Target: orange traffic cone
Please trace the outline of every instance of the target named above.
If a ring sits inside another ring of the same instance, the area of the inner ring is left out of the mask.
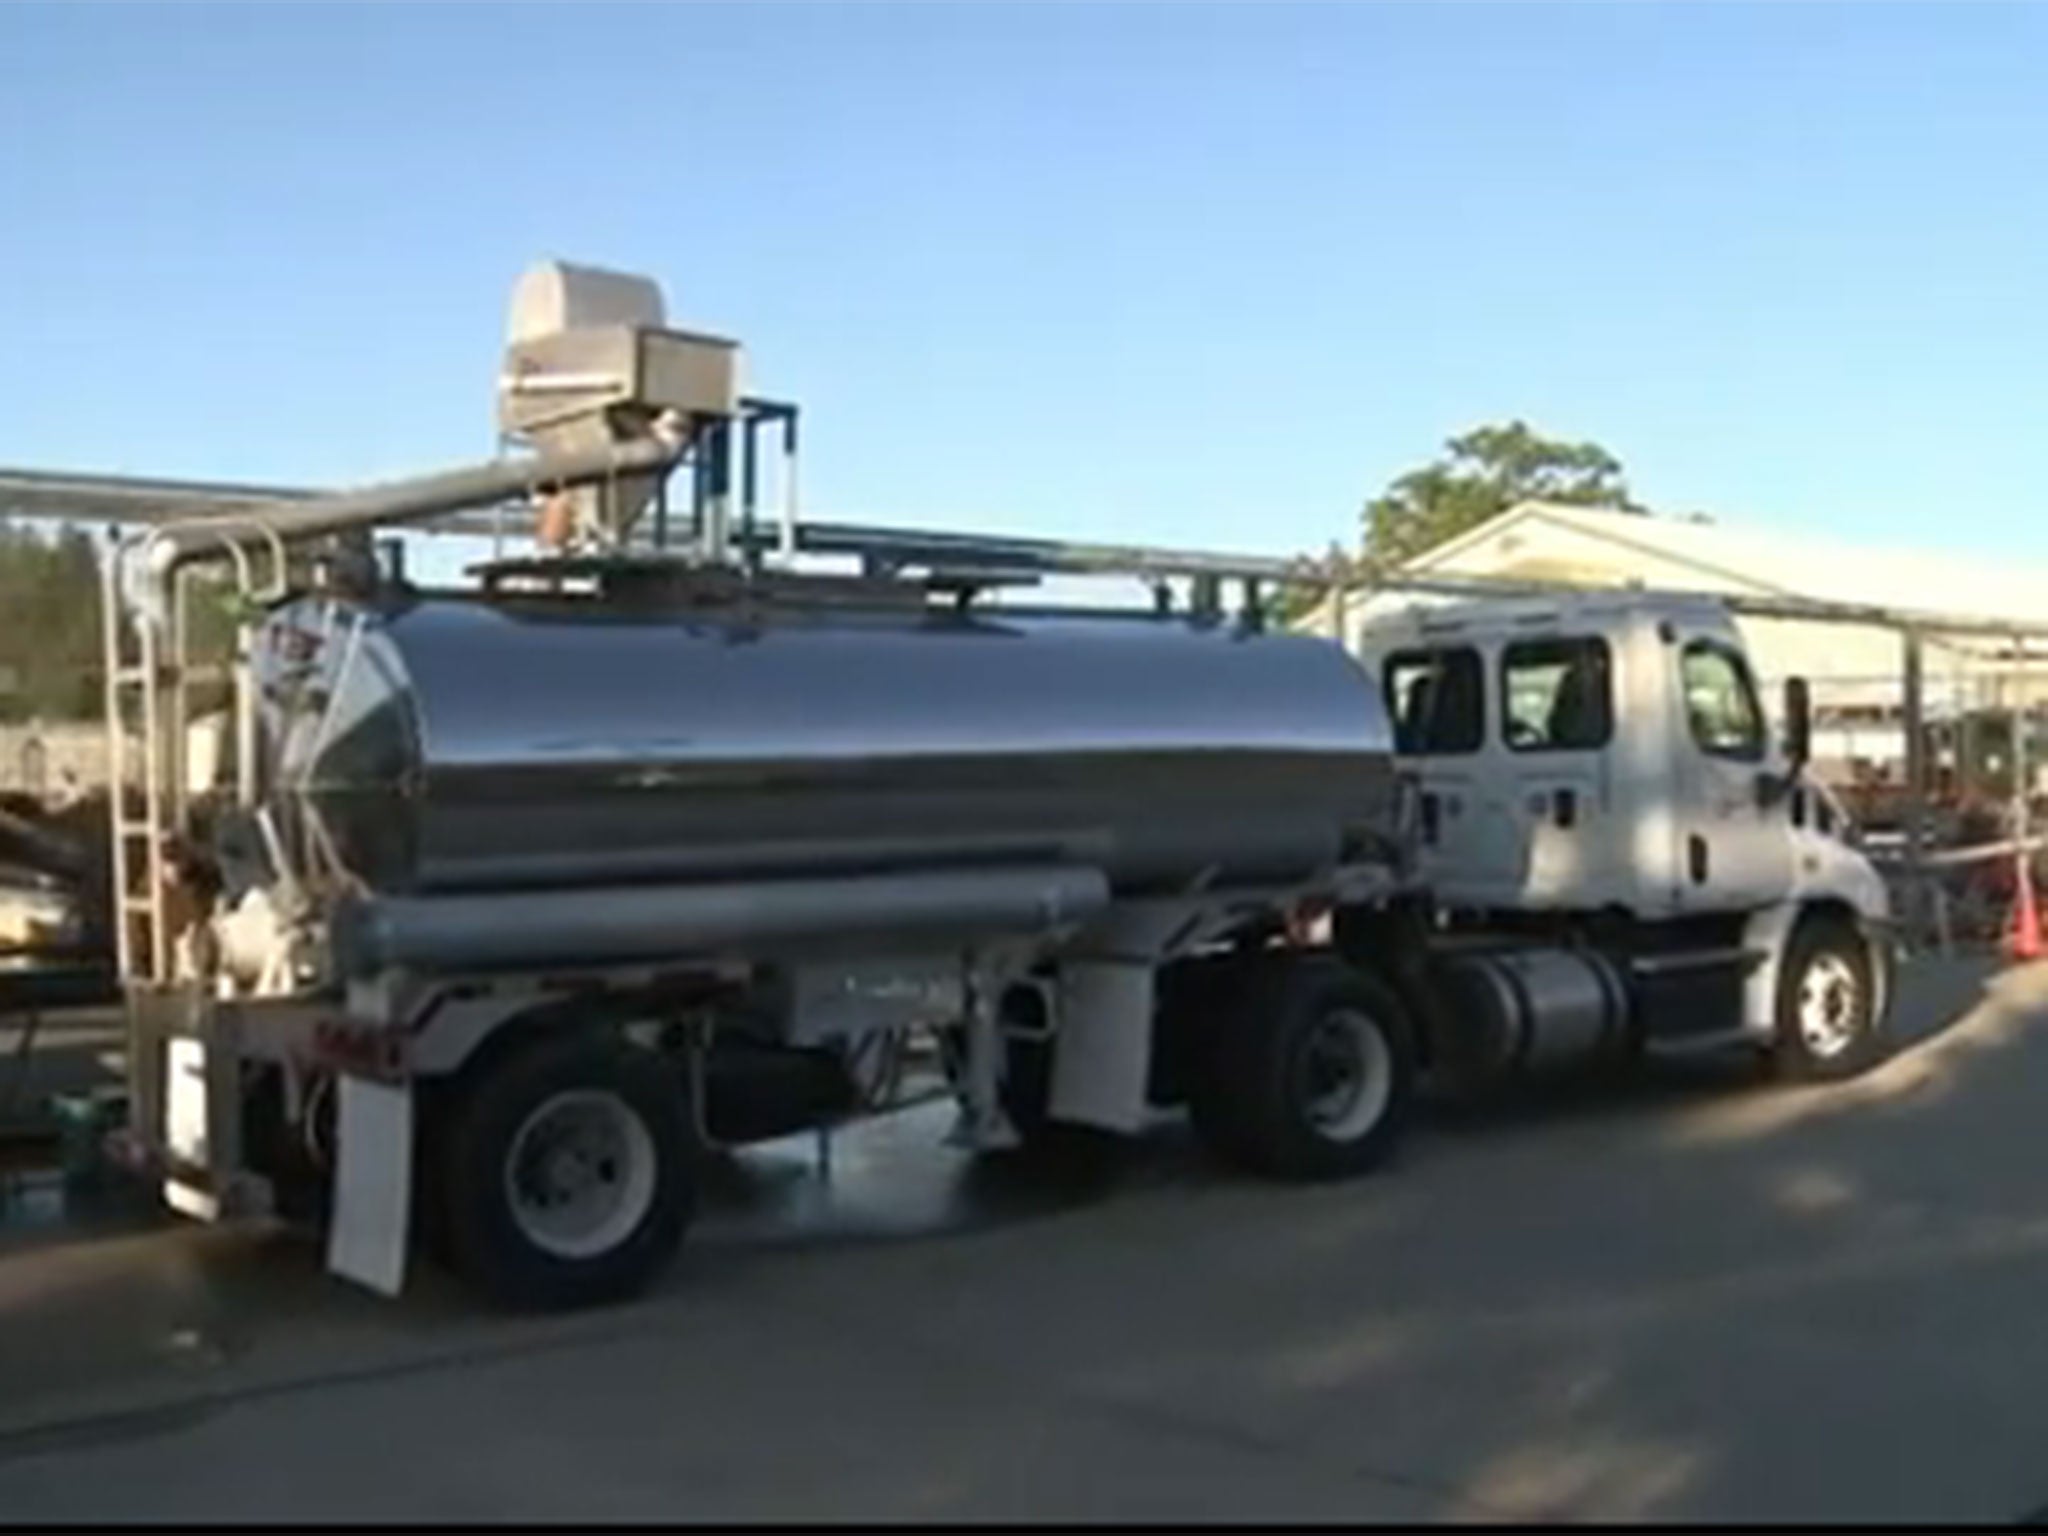
[[[2005,937],[2005,950],[2014,960],[2029,961],[2041,958],[2044,952],[2041,926],[2031,872],[2031,856],[2027,849],[2021,849],[2016,856],[2016,890],[2011,924]]]

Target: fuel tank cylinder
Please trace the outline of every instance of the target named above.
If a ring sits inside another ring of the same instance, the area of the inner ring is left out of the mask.
[[[1542,1073],[1619,1056],[1628,1048],[1631,1024],[1630,993],[1621,972],[1609,958],[1592,950],[1530,947],[1443,957],[1435,966],[1435,982],[1445,1005],[1447,1032],[1440,1044],[1448,1074],[1472,1088],[1527,1073]]]
[[[1394,790],[1390,729],[1373,681],[1330,641],[1174,618],[826,608],[757,619],[671,608],[623,608],[584,598],[423,598],[373,605],[320,596],[298,600],[269,616],[257,645],[265,795],[290,837],[359,892],[408,895],[869,875],[1024,865],[1098,870],[1112,893],[1298,878],[1339,860],[1357,837],[1392,831]]]

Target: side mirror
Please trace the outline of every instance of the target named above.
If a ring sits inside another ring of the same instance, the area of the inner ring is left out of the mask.
[[[1795,676],[1787,679],[1784,685],[1784,743],[1789,775],[1796,776],[1810,760],[1812,731],[1810,689],[1807,679]]]

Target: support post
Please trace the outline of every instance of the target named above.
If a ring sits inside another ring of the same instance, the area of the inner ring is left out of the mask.
[[[1923,638],[1918,628],[1908,627],[1902,631],[1902,707],[1905,743],[1907,914],[1908,921],[1917,928],[1923,917],[1925,904],[1928,779],[1924,700]]]
[[[2020,857],[2031,865],[2034,851],[2028,846],[2030,835],[2030,810],[2028,788],[2031,771],[2029,734],[2030,714],[2027,696],[2025,637],[2015,634],[2014,639],[2014,663],[2011,682],[2010,734],[2011,810],[2012,833],[2020,850]]]
[[[728,557],[732,520],[733,477],[731,460],[734,425],[730,419],[720,419],[710,424],[705,437],[707,495],[698,556],[708,564],[723,564]]]
[[[791,407],[784,416],[780,536],[780,554],[785,565],[793,563],[796,552],[796,527],[798,515],[798,428],[795,408]]]
[[[759,572],[761,551],[755,540],[757,485],[757,432],[762,420],[754,414],[742,416],[738,430],[741,436],[740,519],[742,558],[749,572]]]
[[[963,1035],[964,1054],[958,1087],[960,1113],[948,1140],[950,1145],[975,1150],[1005,1150],[1019,1145],[1019,1138],[1001,1105],[999,1092],[1005,1046],[996,1013],[997,995],[996,976],[980,957],[973,957],[966,966],[967,1004]]]

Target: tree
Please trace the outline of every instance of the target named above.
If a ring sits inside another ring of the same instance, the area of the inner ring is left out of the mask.
[[[98,708],[100,638],[97,555],[90,535],[69,526],[49,537],[31,528],[0,524],[0,719],[90,717]]]
[[[100,611],[100,554],[93,536],[75,525],[41,526],[0,521],[0,724],[31,719],[76,720],[97,718],[103,711],[103,635]],[[217,572],[206,571],[194,582],[187,636],[189,661],[216,667],[231,654],[235,627],[227,587]],[[223,691],[217,687],[194,690],[201,708],[218,707]]]
[[[1630,500],[1619,460],[1594,442],[1569,443],[1542,437],[1519,419],[1504,425],[1483,426],[1448,440],[1442,459],[1401,476],[1363,508],[1366,560],[1381,569],[1402,564],[1523,501],[1537,500],[1642,513],[1645,509]]]
[[[1369,573],[1357,554],[1332,541],[1322,556],[1299,556],[1292,562],[1299,579],[1282,582],[1269,601],[1268,617],[1281,627],[1292,627],[1306,620],[1337,585],[1350,586]]]
[[[1333,543],[1324,555],[1301,557],[1302,580],[1285,585],[1275,600],[1276,614],[1283,623],[1299,623],[1324,599],[1333,581],[1355,582],[1404,563],[1521,502],[1538,500],[1645,513],[1629,496],[1618,459],[1594,442],[1570,443],[1544,438],[1519,419],[1503,425],[1482,426],[1447,441],[1442,459],[1401,476],[1363,508],[1364,538],[1361,550],[1351,554]]]

